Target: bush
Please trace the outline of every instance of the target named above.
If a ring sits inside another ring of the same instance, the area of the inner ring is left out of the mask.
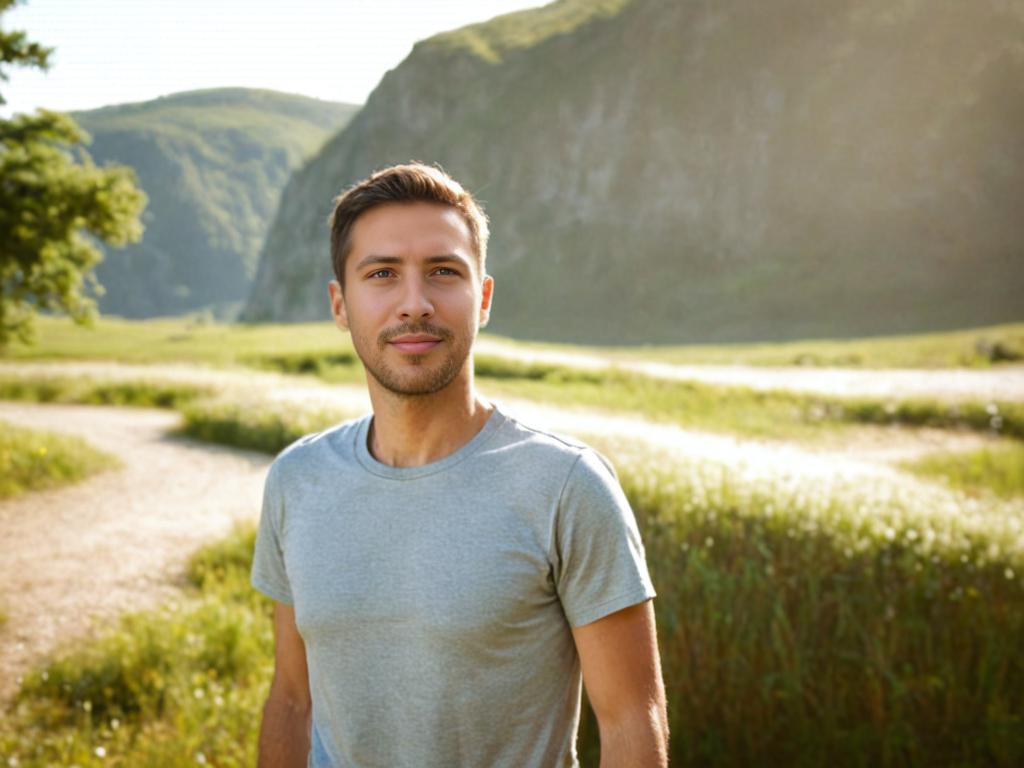
[[[694,463],[617,444],[604,447],[619,464],[620,476],[641,525],[653,579],[672,734],[671,765],[976,765],[1013,766],[1024,762],[1024,608],[1024,539],[1019,506],[982,506],[970,499],[895,482],[745,477],[734,468]],[[597,757],[596,740],[589,740],[586,754]]]
[[[51,488],[81,480],[101,470],[117,466],[121,463],[117,458],[95,448],[77,436],[63,435],[20,427],[0,421],[0,499],[13,497],[28,491]]]

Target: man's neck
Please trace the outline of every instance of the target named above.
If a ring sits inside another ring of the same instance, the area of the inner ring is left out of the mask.
[[[416,467],[437,461],[453,453],[471,440],[483,428],[495,407],[477,395],[470,375],[468,379],[456,379],[445,389],[429,395],[413,396],[400,396],[383,389],[371,379],[369,389],[374,415],[369,434],[369,451],[379,462],[397,467]]]

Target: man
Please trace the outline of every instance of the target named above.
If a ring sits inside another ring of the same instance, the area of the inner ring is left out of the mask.
[[[275,459],[267,478],[252,573],[252,585],[275,600],[275,671],[260,733],[260,765],[379,768],[549,768],[578,765],[575,743],[580,714],[581,674],[599,725],[603,768],[667,766],[667,721],[651,598],[655,597],[634,517],[609,465],[587,446],[524,425],[475,393],[471,347],[491,308],[495,281],[485,273],[487,221],[475,199],[439,169],[412,163],[379,171],[337,198],[331,220],[331,255],[336,279],[328,284],[332,313],[338,327],[348,331],[365,368],[373,414],[297,440]]]

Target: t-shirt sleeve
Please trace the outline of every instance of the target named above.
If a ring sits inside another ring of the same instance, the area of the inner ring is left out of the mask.
[[[554,530],[553,559],[555,587],[570,626],[575,627],[587,624],[614,612],[657,596],[647,568],[645,553],[634,514],[610,466],[593,449],[585,449],[577,459],[569,474],[559,502]]]
[[[279,472],[279,465],[276,461],[271,466],[265,481],[260,520],[256,538],[250,581],[254,588],[276,601],[292,605],[293,600],[289,581],[285,566],[281,534],[284,516],[284,500],[280,485]]]

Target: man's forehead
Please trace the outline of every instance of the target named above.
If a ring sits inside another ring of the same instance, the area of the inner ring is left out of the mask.
[[[412,237],[463,237],[468,241],[470,237],[469,227],[460,212],[454,207],[435,203],[418,202],[414,203],[391,203],[378,206],[362,214],[354,223],[353,231],[375,237],[392,237],[397,239]]]
[[[431,256],[450,254],[470,258],[473,250],[469,228],[458,210],[450,206],[428,203],[410,203],[406,204],[386,204],[369,210],[356,220],[352,229],[352,253],[358,260],[369,254],[392,256]]]

